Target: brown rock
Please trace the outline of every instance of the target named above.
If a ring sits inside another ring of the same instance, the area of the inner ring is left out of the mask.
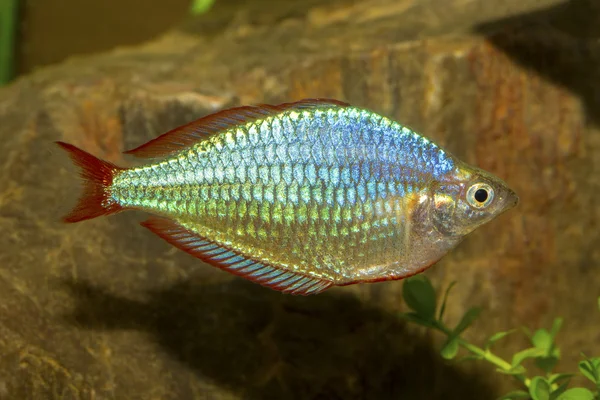
[[[403,324],[396,315],[403,309],[400,281],[333,289],[319,296],[303,298],[282,295],[211,268],[176,250],[135,224],[144,216],[129,213],[67,226],[58,221],[77,196],[70,163],[50,142],[63,139],[117,163],[126,163],[120,152],[203,114],[236,104],[285,101],[307,97],[335,97],[392,116],[441,143],[458,156],[502,176],[522,197],[519,207],[475,232],[454,252],[427,272],[438,288],[459,281],[449,301],[448,321],[457,321],[469,306],[484,306],[484,315],[466,335],[475,341],[516,326],[549,327],[554,316],[566,317],[559,339],[564,360],[560,371],[574,370],[580,351],[600,355],[600,339],[595,301],[600,285],[600,229],[599,99],[600,36],[594,27],[600,16],[590,0],[561,6],[557,1],[374,0],[362,1],[217,2],[215,12],[147,45],[79,59],[37,72],[0,91],[0,228],[0,397],[41,399],[336,398],[493,399],[512,384],[508,377],[495,375],[490,367],[446,365],[437,354],[440,338]],[[522,341],[509,338],[497,351],[508,358]]]

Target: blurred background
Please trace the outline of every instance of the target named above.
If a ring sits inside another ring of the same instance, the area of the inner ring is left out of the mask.
[[[167,1],[115,0],[98,1],[90,0],[0,0],[0,83],[4,83],[19,75],[28,73],[39,67],[60,62],[70,56],[83,55],[108,50],[118,46],[136,45],[152,39],[179,24],[190,15],[197,15],[208,11],[215,0],[171,0]]]

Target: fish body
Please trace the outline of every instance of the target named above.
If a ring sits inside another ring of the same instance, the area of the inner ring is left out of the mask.
[[[293,294],[314,294],[336,285],[399,279],[418,273],[432,265],[458,244],[465,235],[516,204],[517,197],[500,178],[462,162],[426,138],[402,125],[376,113],[333,100],[305,100],[294,103],[237,108],[220,112],[171,131],[127,153],[151,159],[150,163],[130,168],[121,168],[97,159],[71,145],[59,142],[82,168],[87,185],[79,204],[64,220],[73,222],[130,209],[141,210],[156,215],[142,224],[175,246],[211,264],[271,288]]]

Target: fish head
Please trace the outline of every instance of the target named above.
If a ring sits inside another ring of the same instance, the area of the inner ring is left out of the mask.
[[[443,179],[437,182],[434,186],[431,204],[433,208],[432,214],[432,221],[435,228],[442,235],[448,237],[463,237],[482,225],[490,221],[506,211],[516,206],[519,200],[515,192],[502,180],[492,174],[478,168],[463,164],[458,166]]]

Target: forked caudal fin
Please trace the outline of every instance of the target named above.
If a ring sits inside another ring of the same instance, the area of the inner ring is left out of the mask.
[[[116,213],[123,209],[120,205],[114,202],[110,197],[109,189],[112,183],[114,174],[122,169],[109,162],[100,159],[70,144],[59,141],[55,142],[68,153],[74,164],[80,167],[80,175],[83,179],[84,189],[82,194],[77,204],[70,213],[63,217],[64,222],[72,223]]]

